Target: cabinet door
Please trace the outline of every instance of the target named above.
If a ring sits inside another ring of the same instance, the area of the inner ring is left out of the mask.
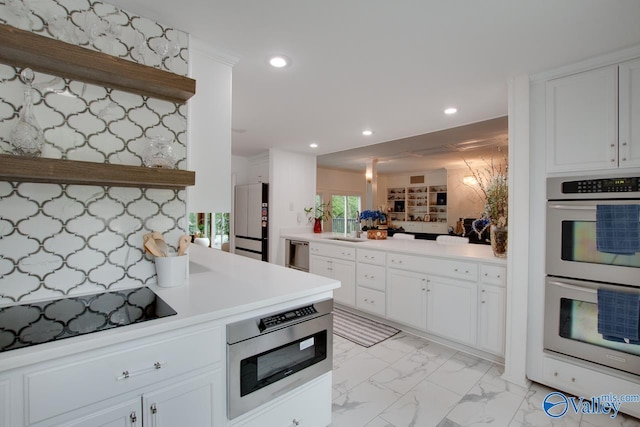
[[[620,89],[619,102],[619,163],[620,167],[640,167],[640,59],[632,61],[626,62],[619,66],[619,85]]]
[[[11,423],[11,385],[9,379],[0,379],[0,427],[10,427]]]
[[[426,295],[427,277],[423,274],[400,270],[392,268],[388,268],[387,273],[387,317],[402,323],[424,330],[426,327]]]
[[[454,279],[443,278],[435,276],[429,276],[427,286],[427,330],[432,333],[466,344],[475,346],[476,342],[477,314],[477,283]]]
[[[331,259],[333,278],[341,282],[341,287],[334,290],[334,299],[336,302],[355,307],[356,303],[356,280],[355,263],[352,261],[346,261],[335,259]]]
[[[618,139],[617,135],[618,125],[617,104],[618,100],[617,73],[617,66],[611,66],[548,81],[546,85],[546,108],[547,168],[549,172],[592,170],[605,169],[618,166]]]
[[[249,204],[248,197],[248,186],[244,185],[239,185],[235,187],[234,221],[234,234],[237,236],[248,236],[248,228],[247,212]]]
[[[142,427],[142,422],[141,399],[138,397],[122,403],[91,414],[84,417],[80,417],[70,422],[61,425],[61,427]]]
[[[333,275],[331,265],[331,259],[323,256],[311,255],[309,269],[310,273],[319,275],[324,277],[333,278]]]
[[[214,402],[219,401],[216,390],[216,385],[220,389],[221,377],[220,370],[215,370],[143,395],[143,411],[146,427],[173,427],[177,426],[212,427],[220,424],[222,420],[220,412],[223,408],[214,407]]]
[[[483,350],[497,355],[504,356],[505,324],[505,289],[499,286],[481,285],[480,288],[478,347]]]

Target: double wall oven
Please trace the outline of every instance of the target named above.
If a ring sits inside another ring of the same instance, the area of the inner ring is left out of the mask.
[[[594,177],[549,178],[547,182],[547,220],[544,347],[547,352],[557,353],[640,376],[640,307],[640,174],[617,174],[616,176]]]

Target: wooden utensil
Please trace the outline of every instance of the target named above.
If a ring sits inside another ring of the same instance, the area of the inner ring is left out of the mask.
[[[148,234],[143,235],[143,245],[145,249],[146,252],[151,254],[151,251],[145,247],[148,240],[153,240],[151,233],[146,233]]]
[[[165,240],[162,234],[159,232],[154,231],[150,234],[155,242],[155,244],[158,249],[162,254],[161,256],[162,256],[166,257],[168,252],[168,248]]]
[[[156,243],[155,239],[151,238],[149,238],[144,244],[146,250],[150,252],[153,255],[157,257],[163,257],[167,254],[163,254],[157,246]]]
[[[179,238],[178,245],[179,248],[178,252],[178,256],[183,256],[186,250],[189,246],[191,242],[190,236],[186,235],[184,235]]]

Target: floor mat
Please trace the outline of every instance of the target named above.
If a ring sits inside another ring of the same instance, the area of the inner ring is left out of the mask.
[[[380,342],[385,340],[399,332],[399,330],[390,326],[377,322],[368,319],[334,307],[334,334],[335,334],[355,343],[365,347],[370,347]]]

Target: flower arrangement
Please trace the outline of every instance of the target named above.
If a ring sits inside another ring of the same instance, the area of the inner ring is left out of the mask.
[[[483,216],[492,224],[503,227],[507,225],[508,221],[508,183],[507,179],[508,165],[504,157],[504,164],[495,165],[493,158],[488,162],[485,161],[486,166],[479,170],[474,170],[465,159],[465,163],[475,179],[482,194],[480,195],[485,201],[485,206]]]
[[[383,218],[384,214],[378,210],[374,211],[375,210],[366,210],[361,212],[358,218],[359,221],[366,221],[367,225],[363,226],[361,230],[365,231],[376,228],[374,222]]]

